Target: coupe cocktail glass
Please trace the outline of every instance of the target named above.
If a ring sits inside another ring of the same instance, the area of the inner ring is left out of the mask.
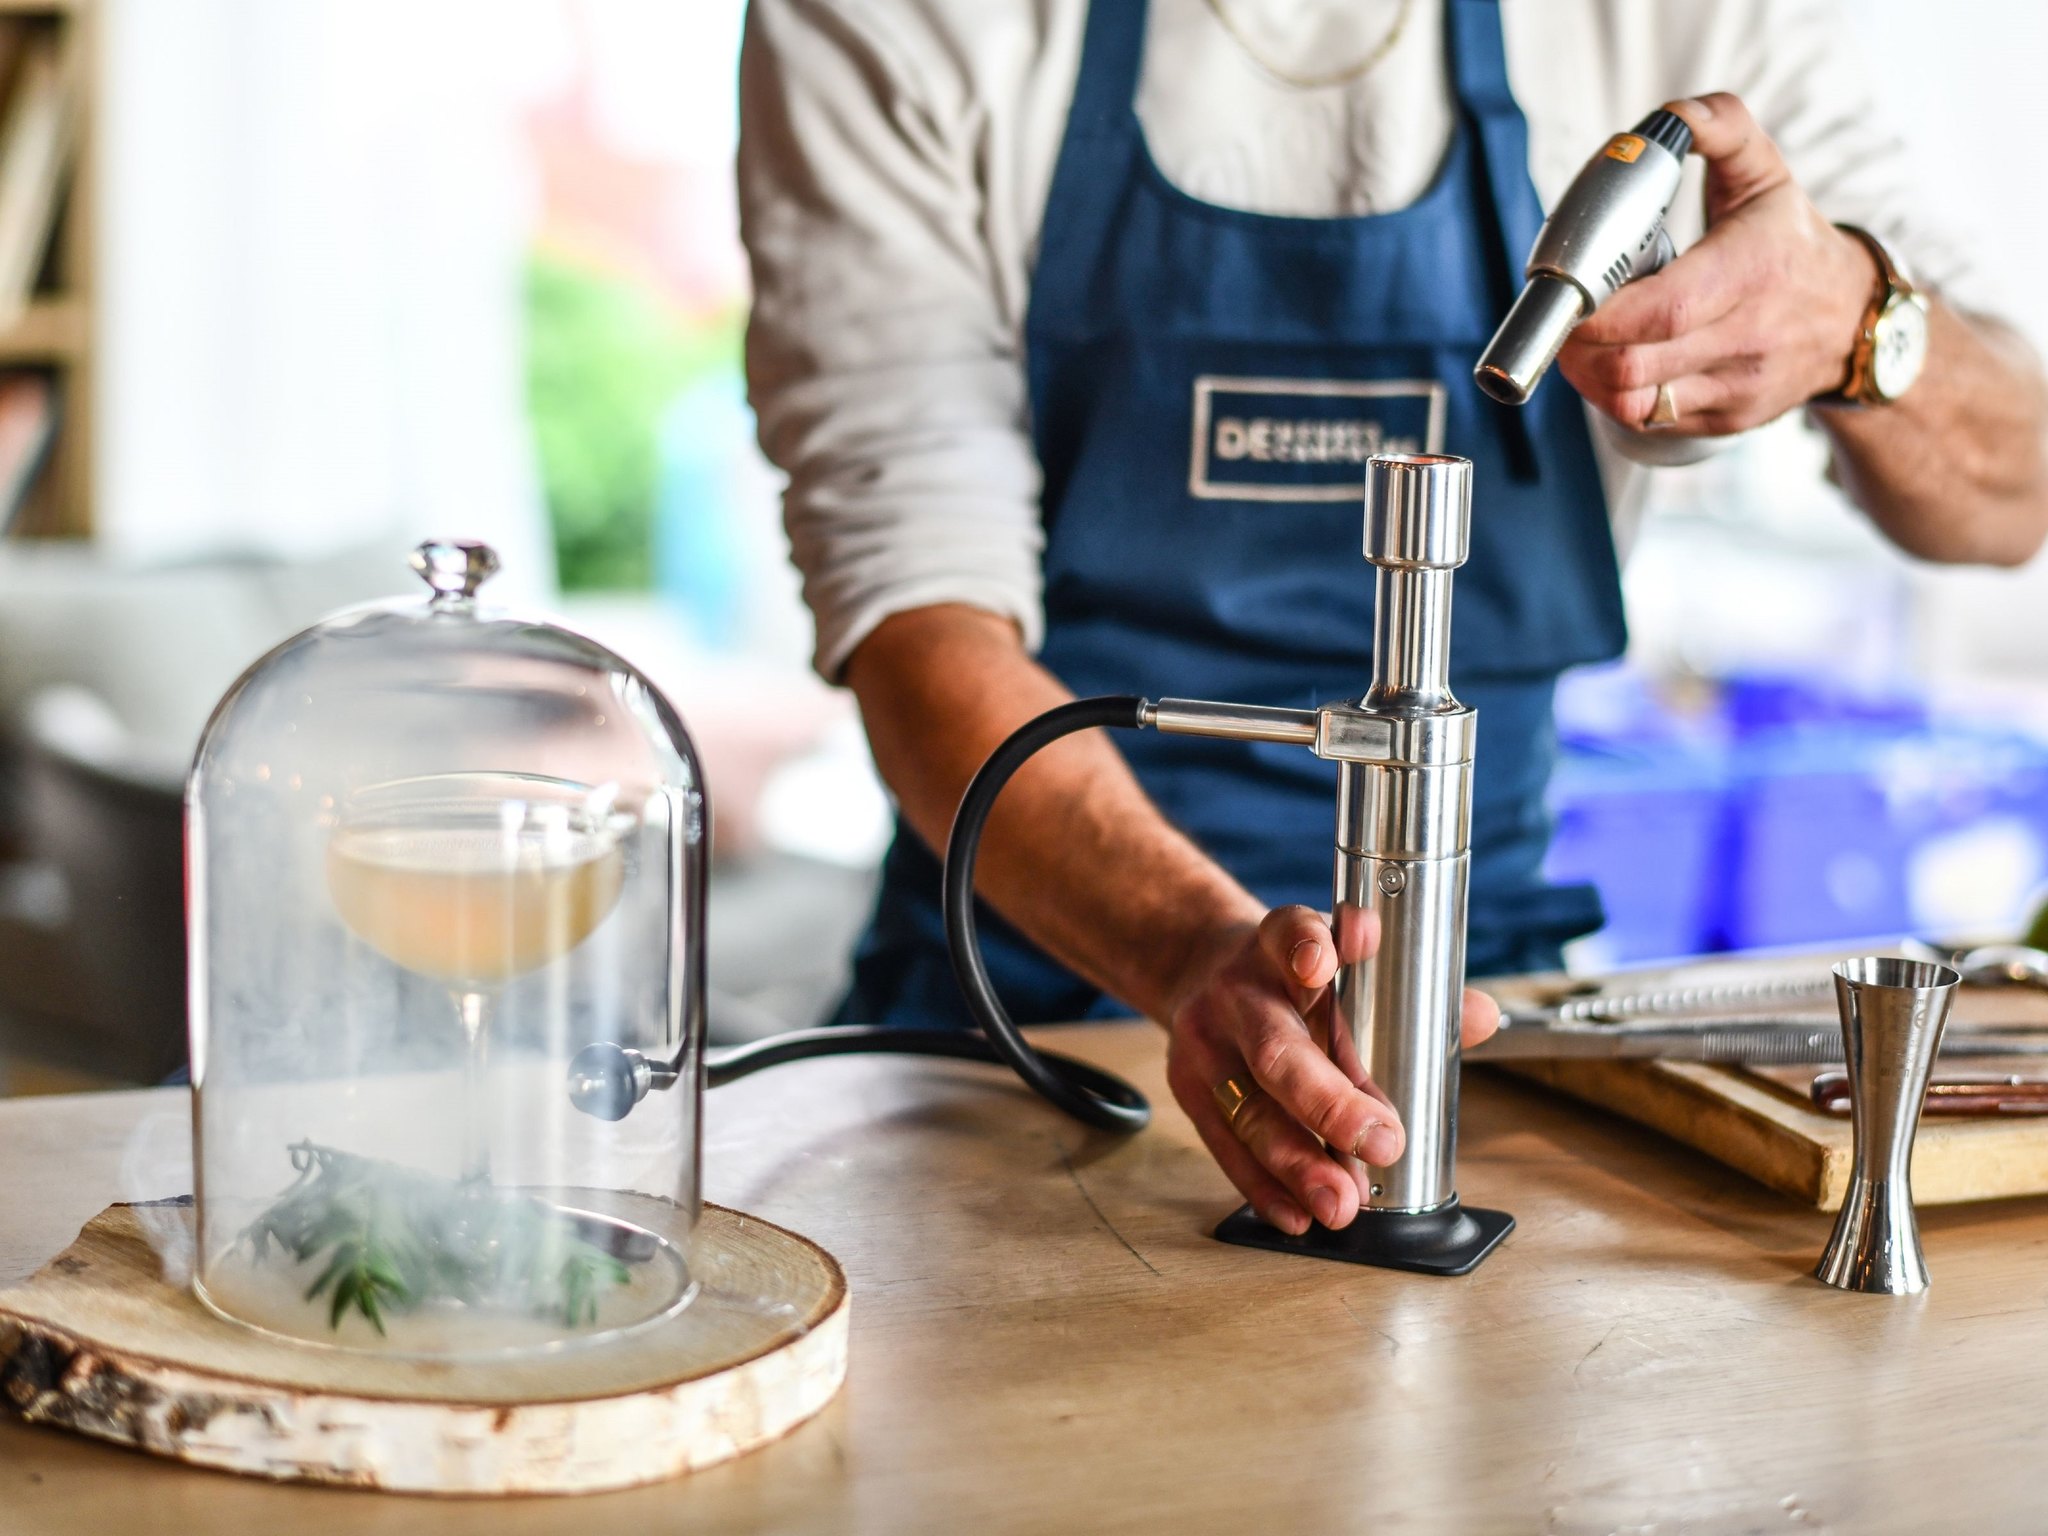
[[[327,849],[327,877],[337,914],[353,933],[397,966],[447,985],[465,1042],[462,1175],[467,1179],[489,1178],[482,1094],[488,1062],[490,1001],[509,981],[563,958],[591,935],[616,905],[624,878],[623,834],[631,819],[615,811],[612,791],[539,776],[479,773],[439,775],[376,786],[349,798]]]

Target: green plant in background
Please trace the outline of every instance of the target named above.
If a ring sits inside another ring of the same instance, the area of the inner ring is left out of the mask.
[[[2021,941],[2029,947],[2048,949],[2048,898],[2044,898],[2034,914]]]
[[[663,410],[675,397],[707,374],[739,366],[742,317],[736,309],[700,319],[680,313],[646,282],[546,252],[534,253],[527,270],[528,400],[563,587],[569,590],[645,590],[653,580],[652,538],[660,469],[657,430]]]

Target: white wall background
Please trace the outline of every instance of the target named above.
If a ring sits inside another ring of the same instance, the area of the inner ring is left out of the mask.
[[[477,533],[501,545],[511,587],[552,588],[552,562],[523,408],[520,270],[529,218],[516,119],[515,55],[478,43],[520,6],[397,0],[106,0],[103,33],[100,524],[110,554],[140,561],[239,551],[311,556],[373,541],[402,549],[426,533]]]
[[[1959,227],[1976,231],[1984,240],[1989,263],[2002,280],[2001,304],[2039,347],[2048,348],[2048,287],[2040,280],[2048,261],[2048,161],[2039,154],[2048,132],[2048,95],[2042,91],[2042,68],[2048,61],[2048,7],[2035,0],[1954,0],[1932,7],[1919,0],[1847,0],[1846,8],[1858,27],[1864,55],[1888,97],[1888,108],[1918,152],[1927,193]]]
[[[2022,329],[2038,350],[2048,355],[2048,160],[2048,94],[2042,90],[2042,68],[2048,61],[2048,7],[2037,0],[1956,0],[1934,7],[1902,0],[1854,0],[1868,55],[1922,161],[1924,187],[1958,226],[1977,233],[1999,286],[2003,316]],[[1917,659],[1924,670],[1941,677],[2023,677],[2048,683],[2048,556],[2020,572],[1916,570]]]

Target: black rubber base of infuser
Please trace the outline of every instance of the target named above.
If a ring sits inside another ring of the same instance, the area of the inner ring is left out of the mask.
[[[1514,1218],[1505,1212],[1462,1206],[1455,1200],[1435,1210],[1419,1213],[1362,1210],[1349,1226],[1335,1232],[1314,1222],[1301,1236],[1290,1236],[1260,1220],[1248,1204],[1228,1217],[1215,1229],[1215,1238],[1227,1243],[1295,1255],[1444,1276],[1462,1275],[1474,1269],[1514,1227]]]

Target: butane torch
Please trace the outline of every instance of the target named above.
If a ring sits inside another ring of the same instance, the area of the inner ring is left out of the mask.
[[[1674,253],[1663,222],[1675,195],[1693,135],[1682,118],[1660,108],[1628,132],[1614,135],[1579,173],[1540,230],[1525,266],[1525,285],[1474,368],[1475,381],[1490,397],[1509,405],[1525,404],[1572,330],[1629,281],[1658,270]]]

